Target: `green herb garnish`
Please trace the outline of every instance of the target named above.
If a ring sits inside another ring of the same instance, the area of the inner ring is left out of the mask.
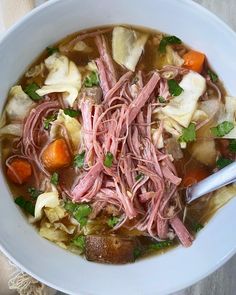
[[[208,70],[207,72],[212,82],[215,83],[218,81],[218,75],[214,72],[209,69]]]
[[[236,152],[236,139],[231,139],[229,145],[229,151],[232,152]]]
[[[174,36],[166,36],[164,37],[163,37],[159,45],[159,50],[161,53],[165,53],[166,51],[166,46],[168,45],[181,44],[182,42],[178,37]]]
[[[112,166],[113,161],[114,157],[112,153],[110,152],[108,152],[105,157],[104,162],[104,166],[105,166],[109,168]]]
[[[163,96],[158,96],[157,99],[160,103],[165,103],[166,101]]]
[[[71,213],[73,213],[78,205],[72,202],[68,201],[69,202],[65,202],[64,206],[65,210],[66,210]]]
[[[43,98],[36,93],[36,92],[40,87],[35,82],[33,83],[32,83],[26,86],[24,90],[24,92],[28,95],[29,95],[30,98],[35,101],[38,101],[42,99]]]
[[[58,115],[54,114],[52,115],[51,115],[45,118],[44,121],[44,129],[47,130],[48,130],[52,122],[56,120],[57,116]]]
[[[72,242],[72,244],[79,248],[81,251],[83,253],[85,249],[85,236],[81,235],[79,236],[78,236],[72,239],[74,240],[70,241]]]
[[[46,49],[49,56],[55,53],[59,52],[59,49],[55,47],[47,47]]]
[[[227,166],[232,163],[233,163],[233,161],[229,159],[221,157],[216,161],[217,168],[218,167],[220,169],[221,169]]]
[[[196,139],[196,127],[194,123],[190,123],[188,127],[187,128],[183,128],[183,130],[182,135],[178,138],[179,142],[184,142],[189,143],[187,142],[195,141]]]
[[[164,241],[162,241],[155,243],[149,245],[149,249],[154,250],[159,250],[164,249],[172,245],[173,243],[172,241],[168,240]]]
[[[85,156],[85,151],[80,152],[82,153],[76,155],[74,158],[74,167],[83,168],[84,164]]]
[[[58,185],[59,181],[59,174],[56,172],[54,172],[51,177],[51,178],[50,182],[54,185]]]
[[[137,181],[141,180],[144,176],[144,174],[142,173],[140,173],[136,175],[135,180]]]
[[[167,81],[169,89],[170,94],[173,96],[179,96],[183,91],[183,90],[179,85],[174,79],[171,79]]]
[[[25,200],[22,196],[17,197],[14,201],[19,206],[27,212],[33,216],[34,216],[35,206],[31,201],[29,201]]]
[[[43,193],[42,191],[38,190],[37,189],[33,187],[29,187],[28,189],[28,193],[29,193],[32,199],[36,200],[37,199],[39,195]]]
[[[69,201],[64,204],[65,211],[66,210],[72,214],[75,219],[79,222],[81,226],[83,226],[87,224],[87,220],[89,215],[92,211],[92,209],[90,205],[88,204],[79,204],[73,203]]]
[[[194,225],[193,223],[193,229],[195,233],[197,233],[205,227],[203,225],[199,223],[195,223]]]
[[[215,127],[212,127],[211,130],[212,134],[216,137],[222,137],[229,133],[234,127],[234,124],[233,123],[228,121],[225,121],[221,123]]]
[[[87,224],[87,220],[89,215],[92,211],[91,207],[87,204],[78,204],[73,213],[74,218],[79,222],[81,226],[85,226]]]
[[[80,111],[78,110],[76,110],[69,108],[65,109],[64,110],[64,114],[65,114],[73,118],[76,117],[78,117],[80,113]]]
[[[92,72],[85,78],[84,82],[84,86],[86,87],[90,87],[99,85],[99,78],[97,72],[94,71]]]
[[[141,256],[143,252],[142,251],[139,247],[137,247],[135,248],[134,249],[133,253],[134,259],[135,260]]]
[[[120,218],[113,216],[109,218],[107,222],[108,226],[112,228],[118,224],[120,220]]]

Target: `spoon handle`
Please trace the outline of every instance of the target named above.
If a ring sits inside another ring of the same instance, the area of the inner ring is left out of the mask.
[[[208,177],[201,181],[187,188],[186,193],[186,203],[190,203],[195,200],[206,194],[216,190],[231,183],[236,182],[236,162],[233,162],[233,163],[229,165],[217,172]]]

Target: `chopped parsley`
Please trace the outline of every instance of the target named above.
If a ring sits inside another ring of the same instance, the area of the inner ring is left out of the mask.
[[[194,123],[190,123],[188,127],[187,128],[183,128],[183,130],[182,134],[179,138],[179,142],[184,142],[189,143],[187,142],[195,141],[196,139],[196,127]]]
[[[139,247],[135,247],[137,248],[134,248],[133,254],[134,258],[134,260],[138,259],[143,253],[141,249]]]
[[[205,227],[203,225],[199,223],[195,223],[194,225],[193,223],[193,229],[195,233],[197,233]]]
[[[28,213],[32,215],[33,216],[34,216],[35,206],[31,201],[29,201],[25,200],[22,196],[20,196],[15,199],[15,203],[23,209]]]
[[[207,72],[212,82],[215,83],[218,81],[218,75],[214,72],[209,69],[208,70]]]
[[[85,78],[84,82],[84,86],[86,87],[90,87],[99,85],[99,78],[97,72],[93,71]]]
[[[233,162],[233,161],[227,158],[220,157],[216,162],[217,167],[220,169],[221,169],[227,166]]]
[[[162,96],[158,96],[157,99],[160,103],[165,103],[166,101],[164,97]]]
[[[76,117],[78,117],[80,113],[80,111],[78,110],[76,110],[69,108],[65,109],[64,110],[64,114],[65,114],[73,118]]]
[[[83,168],[84,164],[85,156],[85,151],[83,151],[79,154],[75,155],[74,160],[74,167]]]
[[[108,167],[109,169],[112,165],[114,157],[112,153],[111,152],[107,152],[107,153],[104,160],[104,166]]]
[[[236,139],[231,139],[229,145],[229,151],[232,152],[236,152]]]
[[[178,37],[174,36],[166,36],[164,37],[163,37],[159,45],[159,50],[161,53],[165,53],[166,51],[166,46],[168,45],[181,44],[182,42]]]
[[[144,176],[144,174],[142,173],[140,173],[136,175],[135,180],[137,181],[141,180]]]
[[[72,239],[74,240],[70,241],[72,242],[72,244],[79,248],[79,250],[83,253],[85,249],[85,236],[81,235],[79,236],[78,236]]]
[[[215,127],[212,127],[211,130],[212,134],[216,137],[222,137],[229,133],[234,127],[234,124],[233,123],[228,121],[225,121],[221,123]]]
[[[108,226],[112,228],[118,224],[120,220],[120,218],[113,216],[109,218],[107,222]]]
[[[36,92],[40,87],[35,82],[33,83],[32,83],[26,86],[24,90],[24,92],[28,95],[29,95],[30,98],[35,101],[38,101],[42,99],[43,98],[36,93]]]
[[[56,47],[47,47],[46,49],[49,56],[55,53],[59,52],[59,49]]]
[[[44,129],[47,130],[48,130],[52,122],[56,120],[57,116],[57,114],[52,114],[54,115],[47,116],[44,120]]]
[[[183,90],[179,85],[174,79],[171,79],[167,81],[169,89],[170,94],[173,96],[179,96],[183,91]]]
[[[65,210],[66,210],[72,214],[75,219],[79,222],[81,227],[86,225],[87,224],[87,220],[89,215],[92,211],[92,209],[90,205],[88,204],[82,203],[84,204],[78,204],[74,203],[67,201],[64,206]]]
[[[173,243],[172,241],[168,240],[164,241],[162,241],[155,243],[150,244],[149,247],[150,250],[159,250],[164,249],[171,246]]]
[[[39,195],[43,193],[42,191],[38,190],[37,189],[33,187],[29,187],[28,189],[28,193],[29,193],[32,199],[36,200],[37,199]]]
[[[59,181],[59,174],[56,172],[54,172],[51,177],[50,182],[54,185],[58,185]]]

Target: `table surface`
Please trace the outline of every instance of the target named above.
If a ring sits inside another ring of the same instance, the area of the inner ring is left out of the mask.
[[[236,282],[235,278],[236,274],[236,255],[227,262],[227,263],[218,270],[208,277],[199,282],[191,287],[179,292],[172,294],[173,295],[236,295]],[[235,16],[236,12],[236,0],[224,0],[226,1],[218,0],[193,0],[202,5],[210,10],[217,15],[222,19],[236,31],[236,20]],[[1,5],[5,0],[0,0],[0,34],[3,30],[3,17],[1,17]],[[15,4],[23,5],[21,4],[28,0],[14,0]],[[43,0],[38,0],[35,2],[43,2]],[[58,294],[63,295],[59,291]],[[13,0],[7,0],[12,1]]]

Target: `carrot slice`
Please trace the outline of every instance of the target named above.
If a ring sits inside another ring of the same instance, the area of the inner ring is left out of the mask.
[[[7,175],[10,180],[14,183],[17,184],[21,184],[26,183],[32,174],[32,169],[31,165],[27,160],[21,159],[14,159],[10,164],[7,169]]]
[[[190,171],[188,171],[184,178],[183,177],[182,183],[184,187],[187,187],[196,183],[200,181],[209,176],[209,171],[202,167],[198,167]]]
[[[192,51],[187,52],[183,57],[184,61],[184,67],[190,70],[192,70],[199,73],[202,71],[203,66],[205,58],[205,56],[203,53],[191,50]]]
[[[42,160],[46,168],[50,171],[54,171],[61,168],[69,166],[72,160],[70,152],[66,142],[64,139],[57,139],[48,145],[46,149],[44,151],[42,155]]]

